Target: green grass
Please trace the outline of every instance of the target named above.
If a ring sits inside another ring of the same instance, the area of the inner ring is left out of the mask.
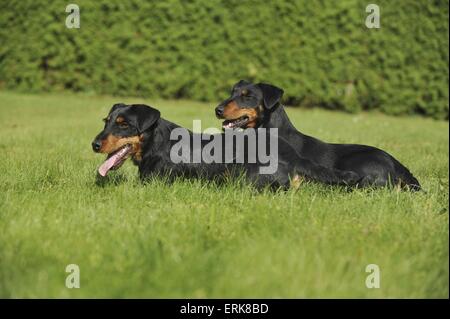
[[[90,142],[103,126],[101,120],[114,102],[145,102],[160,109],[163,117],[192,128],[192,119],[202,119],[203,128],[220,125],[213,115],[213,105],[182,101],[152,101],[80,95],[24,95],[0,91],[0,173],[0,297],[154,297],[269,297],[310,298],[321,297],[382,298],[448,297],[449,264],[448,225],[448,123],[415,117],[395,118],[375,113],[347,114],[315,110],[287,110],[295,125],[304,132],[331,142],[365,143],[385,149],[408,166],[421,182],[426,192],[412,193],[385,189],[348,191],[310,183],[302,184],[298,191],[256,193],[244,185],[233,184],[218,186],[198,181],[180,181],[170,186],[156,180],[144,185],[138,181],[136,168],[130,162],[114,173],[116,182],[100,186],[95,184],[95,172],[104,157],[91,152]],[[65,288],[65,266],[73,263],[79,265],[81,272],[81,289]],[[367,289],[365,266],[373,263],[379,265],[381,272],[381,289]]]

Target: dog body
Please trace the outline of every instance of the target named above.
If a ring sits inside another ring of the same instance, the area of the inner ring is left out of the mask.
[[[232,148],[235,156],[242,155],[245,160],[241,162],[220,160],[215,162],[202,158],[197,163],[191,159],[196,154],[201,153],[211,140],[215,138],[220,139],[222,150],[225,154],[225,133],[197,136],[198,134],[187,130],[189,138],[184,146],[189,149],[188,160],[184,162],[174,162],[171,153],[176,145],[181,140],[171,138],[171,133],[181,127],[160,117],[160,111],[145,105],[135,105],[115,104],[105,120],[104,130],[97,135],[92,144],[94,151],[108,154],[108,158],[98,171],[104,176],[111,169],[117,169],[129,156],[137,166],[138,164],[140,177],[144,179],[153,176],[164,176],[172,180],[177,177],[198,178],[202,177],[212,180],[222,180],[228,177],[234,178],[242,174],[258,188],[269,186],[273,188],[289,188],[290,181],[294,176],[301,175],[311,179],[329,184],[353,184],[359,179],[355,173],[329,169],[313,164],[309,160],[301,158],[296,151],[282,138],[278,138],[277,164],[275,171],[268,174],[261,174],[261,168],[266,165],[257,159],[254,163],[248,160],[248,142],[244,149]],[[265,136],[256,135],[258,148],[265,143],[268,150],[270,146],[271,137],[268,130],[264,130]],[[196,146],[193,140],[201,141]],[[264,138],[261,145],[260,138]]]
[[[326,143],[315,138],[299,132],[290,121],[280,101],[284,91],[274,86],[262,83],[254,84],[244,81],[240,81],[233,87],[231,96],[216,108],[216,117],[226,120],[223,127],[232,128],[278,128],[280,136],[284,138],[298,153],[301,157],[305,158],[318,165],[331,169],[356,172],[361,178],[357,184],[361,186],[376,186],[397,185],[406,186],[414,190],[420,190],[420,185],[416,178],[410,173],[408,169],[387,152],[371,146],[352,144],[340,144]]]

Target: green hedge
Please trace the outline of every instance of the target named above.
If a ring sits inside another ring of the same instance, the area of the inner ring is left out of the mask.
[[[228,94],[231,85],[239,79],[270,82],[285,89],[285,102],[294,105],[315,106],[352,111],[363,109],[378,109],[389,114],[410,114],[417,113],[448,120],[448,65],[448,1],[432,0],[373,1],[381,7],[381,29],[365,28],[366,6],[371,1],[297,0],[274,1],[240,0],[157,0],[153,1],[135,0],[79,0],[67,1],[5,0],[0,5],[0,88],[33,92],[67,90],[106,94],[169,98],[184,98],[211,101],[213,105]],[[81,29],[67,29],[65,6],[72,2],[79,4],[81,12]]]

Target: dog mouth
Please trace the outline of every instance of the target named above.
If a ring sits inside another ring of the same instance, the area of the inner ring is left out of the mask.
[[[119,168],[125,161],[129,156],[131,154],[132,148],[131,144],[126,144],[114,152],[108,155],[106,159],[103,163],[99,168],[98,171],[101,176],[105,177],[110,170],[115,170]]]
[[[223,129],[227,129],[240,128],[244,127],[249,121],[250,120],[248,116],[246,115],[243,116],[236,119],[229,120],[225,120],[222,125]]]

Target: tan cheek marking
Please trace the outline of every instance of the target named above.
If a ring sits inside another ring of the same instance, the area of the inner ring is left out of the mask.
[[[253,128],[256,127],[256,123],[260,113],[259,114],[258,109],[250,109],[250,110],[247,115],[249,117],[249,121],[246,126],[249,128]]]
[[[115,148],[116,143],[117,145],[118,138],[111,134],[109,134],[106,139],[102,140],[101,145],[100,152],[103,153],[108,153],[112,152]]]
[[[126,137],[124,138],[118,137],[111,134],[110,133],[106,139],[102,141],[102,146],[100,150],[101,153],[105,153],[109,154],[115,151],[126,144],[131,144],[133,147],[133,154],[138,144],[139,146],[140,144],[140,140],[139,136]]]
[[[233,101],[229,103],[224,107],[224,111],[223,115],[225,119],[231,119],[236,118],[234,114],[238,114],[240,109],[237,105],[235,101]]]
[[[141,147],[143,140],[143,134],[141,134],[138,139],[139,139],[139,142],[134,144],[133,145],[133,156],[135,160],[140,161],[142,160],[142,147]]]
[[[224,111],[224,118],[229,120],[236,119],[245,115],[249,117],[249,122],[255,121],[258,116],[258,114],[257,109],[250,108],[246,108],[242,109],[237,105],[235,101],[231,102],[225,106]]]

